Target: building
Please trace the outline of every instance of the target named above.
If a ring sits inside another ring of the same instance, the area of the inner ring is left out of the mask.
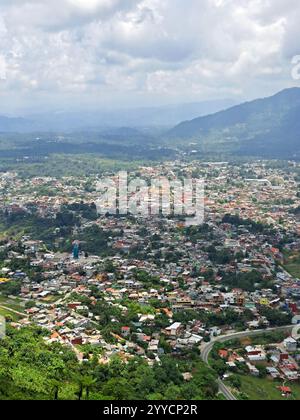
[[[175,337],[179,336],[182,332],[183,331],[183,327],[181,323],[177,322],[178,323],[175,323],[165,329],[166,335],[170,336]]]
[[[297,351],[297,341],[291,337],[285,339],[283,343],[284,347],[286,348],[288,352],[293,352]]]

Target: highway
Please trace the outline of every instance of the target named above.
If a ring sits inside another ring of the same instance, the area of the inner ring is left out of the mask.
[[[235,339],[239,339],[245,337],[251,337],[266,334],[264,333],[279,331],[290,330],[292,331],[295,327],[295,325],[285,326],[260,330],[248,331],[236,333],[231,334],[214,338],[211,342],[203,346],[201,352],[201,357],[204,362],[209,366],[209,356],[215,344],[230,341]],[[226,399],[232,401],[237,399],[228,388],[223,381],[219,377],[218,381],[219,387],[220,392],[224,395]]]

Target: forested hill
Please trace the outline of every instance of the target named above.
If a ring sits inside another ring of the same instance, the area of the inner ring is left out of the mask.
[[[142,359],[133,358],[127,365],[117,357],[108,365],[100,365],[98,361],[99,355],[96,350],[91,359],[82,365],[78,361],[74,352],[68,348],[58,344],[46,345],[44,339],[48,333],[38,328],[30,327],[19,330],[8,327],[7,336],[0,343],[0,400],[145,400],[156,400],[217,399],[218,387],[216,381],[216,374],[209,368],[199,361],[199,355],[193,360],[188,361],[189,368],[193,369],[193,379],[189,382],[185,382],[182,374],[187,367],[187,362],[173,359],[169,356],[163,357],[161,364],[154,363],[153,367],[148,366]]]
[[[292,88],[280,92],[274,96],[245,103],[217,113],[182,123],[167,133],[166,137],[169,141],[183,144],[194,143],[196,149],[202,153],[207,152],[222,151],[237,154],[267,157],[300,157],[300,88]]]

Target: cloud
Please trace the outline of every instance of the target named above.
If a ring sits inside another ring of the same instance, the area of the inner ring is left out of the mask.
[[[6,78],[6,62],[4,57],[0,55],[0,80],[5,80]]]
[[[299,36],[300,4],[297,0],[186,0],[2,0],[0,6],[0,91],[6,98],[13,97],[16,92],[23,97],[25,105],[27,97],[44,98],[71,98],[78,94],[88,102],[89,98],[99,103],[109,100],[116,104],[127,95],[141,103],[148,99],[165,102],[204,99],[211,97],[264,95],[294,83],[290,76],[290,64],[292,56],[300,54],[298,43]]]

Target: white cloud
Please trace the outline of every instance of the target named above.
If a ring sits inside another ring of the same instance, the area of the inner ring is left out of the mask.
[[[6,78],[6,62],[4,57],[0,55],[0,80],[5,80]]]
[[[292,56],[300,53],[299,38],[300,2],[296,0],[152,0],[0,0],[0,93],[7,98],[13,98],[16,92],[25,99],[30,97],[42,98],[44,102],[64,97],[66,102],[72,102],[73,95],[79,94],[86,100],[119,102],[120,98],[130,94],[131,99],[142,102],[150,98],[157,101],[175,101],[204,99],[208,97],[264,95],[292,84],[290,64]]]

